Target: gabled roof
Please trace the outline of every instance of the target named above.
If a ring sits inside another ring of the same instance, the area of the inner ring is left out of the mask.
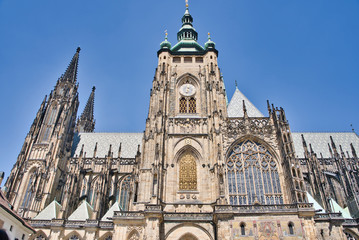
[[[35,217],[33,218],[36,220],[49,220],[56,219],[59,217],[59,213],[62,207],[56,200],[54,200]]]
[[[112,218],[114,214],[115,211],[121,211],[118,201],[117,203],[117,200],[105,214],[102,218],[101,221],[112,221],[108,218]]]
[[[118,150],[121,143],[121,158],[135,158],[137,152],[138,146],[142,144],[143,133],[79,133],[74,136],[74,140],[72,152],[73,157],[79,156],[81,151],[82,145],[84,145],[83,151],[87,157],[92,157],[93,155],[96,144],[97,143],[96,157],[103,158],[108,155],[108,152],[111,144],[111,150],[113,153],[113,157],[116,158],[118,157]]]
[[[75,211],[69,216],[68,220],[72,220],[85,221],[88,219],[90,219],[93,213],[93,209],[91,205],[85,201],[83,201]]]
[[[244,116],[243,107],[243,100],[244,100],[247,111],[248,116],[251,117],[264,117],[264,116],[248,99],[236,86],[236,89],[229,104],[228,103],[227,109],[228,117],[242,117]]]
[[[314,152],[317,153],[317,157],[321,157],[320,154],[321,152],[324,158],[330,158],[331,156],[328,145],[329,144],[331,145],[330,137],[332,137],[337,149],[340,153],[339,145],[341,145],[344,152],[347,157],[347,151],[351,157],[352,153],[350,145],[352,143],[354,147],[358,154],[359,148],[359,138],[357,134],[353,132],[292,132],[292,136],[295,150],[296,154],[299,158],[304,158],[304,150],[301,135],[303,135],[309,149],[309,144],[311,144]]]

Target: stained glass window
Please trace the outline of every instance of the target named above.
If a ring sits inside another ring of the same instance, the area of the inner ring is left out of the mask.
[[[194,157],[191,153],[186,153],[181,157],[180,162],[179,185],[179,189],[182,190],[197,190],[197,173],[196,161]]]
[[[29,180],[28,182],[25,193],[22,205],[22,208],[28,208],[29,206],[30,205],[34,190],[33,188],[35,177],[35,173],[33,172],[31,173],[30,174]]]
[[[128,210],[129,198],[130,188],[131,176],[126,176],[121,182],[119,189],[120,190],[118,195],[117,196],[117,200],[119,201],[120,207],[123,211],[127,211]]]
[[[280,183],[277,164],[272,155],[267,148],[260,144],[249,140],[247,140],[234,146],[227,160],[227,178],[230,204],[235,205],[256,204],[254,203],[269,204],[283,204],[283,198]]]

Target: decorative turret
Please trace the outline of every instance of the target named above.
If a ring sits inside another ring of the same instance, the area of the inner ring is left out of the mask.
[[[167,29],[165,32],[165,39],[160,45],[162,50],[163,49],[171,49],[171,44],[168,40],[167,34],[168,36]]]
[[[182,26],[178,33],[177,32],[177,37],[178,41],[185,40],[192,40],[197,41],[198,37],[198,33],[196,31],[193,27],[193,19],[189,12],[188,5],[188,0],[186,2],[186,8],[184,16],[182,18]]]
[[[186,9],[183,17],[182,18],[182,26],[178,32],[177,37],[178,43],[170,50],[175,53],[178,52],[182,54],[184,52],[189,52],[193,54],[202,54],[206,51],[205,50],[202,46],[197,43],[198,38],[198,34],[194,28],[192,22],[193,24],[193,19],[189,12],[188,4],[188,0],[186,0]]]
[[[93,87],[90,95],[83,112],[80,117],[77,124],[77,128],[76,128],[78,132],[93,132],[94,130],[95,125],[94,114],[94,101],[95,87]]]
[[[211,39],[210,33],[208,33],[208,40],[205,44],[205,48],[206,50],[211,49],[215,49],[215,44]]]

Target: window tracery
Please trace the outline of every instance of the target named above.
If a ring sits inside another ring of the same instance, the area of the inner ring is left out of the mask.
[[[283,198],[280,183],[277,164],[272,155],[267,148],[260,144],[249,140],[247,140],[234,146],[227,161],[227,175],[228,185],[230,204],[235,205],[256,204],[254,203],[269,204],[283,204]]]
[[[117,194],[117,199],[116,199],[119,203],[120,207],[123,211],[127,211],[128,209],[129,200],[130,188],[131,176],[126,176],[121,182],[119,189],[119,194]]]
[[[34,170],[33,172],[30,173],[29,181],[28,182],[25,193],[22,205],[22,208],[28,208],[31,202],[33,195],[33,194],[35,190],[35,179],[36,175]]]
[[[197,190],[197,172],[196,161],[194,157],[191,153],[188,152],[183,155],[180,160],[179,186],[179,190],[188,190],[192,191],[193,190]]]

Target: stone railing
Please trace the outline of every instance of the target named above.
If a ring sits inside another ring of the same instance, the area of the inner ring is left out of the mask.
[[[169,221],[177,221],[181,220],[192,221],[212,221],[213,217],[213,214],[211,213],[164,213],[164,220]]]
[[[309,209],[313,207],[313,203],[297,203],[296,204],[292,204],[270,205],[236,205],[232,206],[228,205],[219,205],[215,206],[215,212],[218,213],[259,213],[280,212],[296,212],[300,209]]]
[[[144,217],[144,213],[142,212],[123,211],[115,211],[114,214],[113,219],[143,219]]]
[[[145,206],[145,211],[148,212],[161,212],[162,210],[162,206],[160,205],[149,205],[151,204]]]
[[[323,219],[328,219],[343,218],[341,213],[340,212],[338,213],[325,213],[315,214],[314,219],[316,220],[321,219],[325,220]]]
[[[52,226],[52,227],[57,226],[65,226],[70,228],[91,227],[97,227],[99,226],[105,228],[113,228],[113,223],[111,222],[105,222],[96,220],[92,220],[88,219],[86,221],[66,220],[61,219],[43,220],[33,220],[33,219],[28,221],[32,227],[38,228]]]

